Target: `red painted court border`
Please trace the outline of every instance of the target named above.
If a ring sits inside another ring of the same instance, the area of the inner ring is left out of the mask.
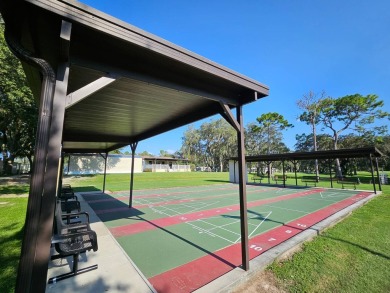
[[[189,292],[198,289],[213,280],[228,272],[241,264],[241,244],[238,243],[222,249],[210,255],[205,256],[183,265],[150,278],[149,281],[158,292],[163,293],[171,293]],[[365,198],[371,194],[370,192],[362,192],[354,196],[326,207],[313,213],[292,221],[282,226],[278,227],[260,235],[256,236],[249,240],[249,255],[251,259],[307,229],[337,212]],[[220,259],[227,260],[224,262]]]
[[[114,237],[120,237],[143,232],[169,226],[183,223],[200,219],[212,217],[220,214],[233,212],[239,210],[239,204],[234,205],[202,211],[170,217],[166,217],[148,221],[139,222],[131,224],[110,228],[110,231]],[[321,192],[326,189],[319,188],[318,189],[308,190],[302,192],[280,196],[263,200],[253,201],[247,204],[248,208],[285,200],[309,195]]]

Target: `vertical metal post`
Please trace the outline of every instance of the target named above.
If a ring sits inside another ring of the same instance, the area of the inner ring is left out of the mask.
[[[68,161],[67,172],[67,176],[69,174],[70,168],[71,155],[69,153],[68,157]]]
[[[50,255],[51,238],[53,230],[54,213],[56,197],[56,191],[58,190],[62,135],[64,122],[65,110],[65,105],[69,74],[69,66],[66,52],[59,52],[65,54],[60,57],[57,69],[57,73],[50,128],[44,183],[44,188],[42,198],[41,211],[39,219],[39,231],[37,238],[35,260],[32,277],[33,281],[31,287],[32,292],[44,292],[46,287],[46,281],[48,266]],[[60,37],[64,49],[68,48],[72,24],[63,20]]]
[[[132,207],[133,191],[134,172],[134,167],[135,153],[138,142],[134,142],[136,143],[131,143],[130,145],[132,152],[131,172],[130,185],[130,189],[129,204],[129,208],[131,208]]]
[[[247,209],[246,186],[246,171],[245,152],[243,119],[242,112],[242,106],[237,106],[237,120],[239,124],[240,128],[237,132],[238,149],[239,179],[239,191],[240,209],[241,241],[242,265],[244,270],[249,270],[249,263],[248,240],[248,228]]]
[[[295,178],[296,186],[298,186],[297,179],[297,161],[293,161],[294,167]]]
[[[371,170],[371,174],[373,185],[375,195],[377,193],[376,190],[376,186],[374,174],[374,169],[371,155],[370,153],[369,157]]]
[[[268,184],[272,183],[270,181],[271,175],[271,171],[270,166],[271,162],[267,161],[269,162],[265,162],[267,163],[268,177]]]
[[[106,151],[104,158],[105,163],[104,164],[104,171],[103,186],[103,193],[105,192],[106,180],[106,172],[107,164],[108,154]]]
[[[285,162],[286,161],[282,160],[282,177],[284,188],[286,187],[286,182],[285,184],[286,179],[285,172]]]
[[[329,169],[330,175],[331,188],[333,188],[332,172],[332,170],[331,159],[329,159],[328,162]]]
[[[40,282],[46,284],[46,280],[36,280],[32,278],[33,271],[35,264],[35,257],[37,237],[40,230],[39,221],[39,217],[41,210],[44,177],[45,175],[47,149],[48,147],[48,139],[50,128],[50,116],[52,108],[52,101],[54,92],[55,74],[49,64],[45,60],[32,58],[28,57],[28,55],[13,38],[12,32],[12,28],[6,27],[9,29],[5,31],[5,36],[10,47],[19,58],[26,60],[38,67],[43,77],[40,100],[38,123],[36,138],[36,145],[34,153],[34,162],[32,171],[29,195],[20,258],[16,283],[15,292],[35,292],[31,285],[32,283]],[[39,291],[44,293],[44,290]]]
[[[63,60],[58,60],[61,61],[58,66],[51,121],[45,174],[44,183],[44,189],[42,197],[41,211],[39,219],[39,232],[37,236],[36,251],[32,277],[32,292],[44,292],[46,287],[46,281],[48,266],[50,255],[51,238],[53,230],[53,224],[56,195],[58,189],[61,148],[62,134],[64,121],[65,105],[69,73],[69,69],[68,62]],[[70,35],[71,23],[63,21],[61,31],[61,38],[69,41]]]
[[[60,156],[61,161],[60,165],[59,180],[59,185],[57,196],[60,194],[62,188],[63,176],[64,162],[65,154],[63,153],[61,153],[61,158]]]
[[[235,172],[236,174],[235,170],[236,162],[237,161],[233,160],[233,181],[235,184],[236,180],[236,175]]]
[[[377,175],[378,181],[379,191],[382,191],[381,181],[380,178],[379,171],[378,158],[375,158],[375,164]]]

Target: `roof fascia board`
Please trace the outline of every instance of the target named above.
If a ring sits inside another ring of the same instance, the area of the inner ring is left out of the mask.
[[[66,109],[67,109],[81,101],[94,93],[107,86],[118,79],[116,77],[108,75],[100,78],[77,90],[67,95],[66,100]]]
[[[268,95],[269,89],[267,86],[205,58],[156,36],[146,32],[118,19],[78,2],[61,0],[54,1],[52,0],[24,0],[32,4],[82,24],[91,28],[143,47],[184,63],[240,85],[254,90],[264,95]]]

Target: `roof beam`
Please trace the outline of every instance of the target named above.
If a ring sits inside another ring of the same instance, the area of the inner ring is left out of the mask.
[[[80,133],[82,134],[64,134],[63,142],[109,142],[122,143],[129,144],[133,142],[129,137],[114,135],[108,135],[110,134],[104,135],[86,134]]]
[[[223,112],[222,110],[221,114],[231,126],[235,128],[236,131],[241,131],[241,129],[240,125],[235,118],[228,105],[224,104],[221,100],[220,102],[220,106],[221,105]]]
[[[105,87],[109,85],[113,82],[117,80],[118,77],[114,75],[108,75],[100,78],[83,87],[78,90],[67,95],[66,100],[66,109],[67,109],[79,102],[98,91]]]
[[[143,73],[122,69],[117,67],[111,66],[102,62],[99,63],[88,60],[82,59],[75,56],[72,60],[77,67],[91,69],[96,71],[105,72],[114,72],[123,78],[131,79],[151,84],[165,88],[168,88],[182,92],[188,93],[205,99],[218,102],[221,101],[226,104],[234,106],[238,106],[237,98],[233,96],[231,97],[222,96],[222,95],[215,92],[212,92],[206,89],[187,84],[177,82],[166,76],[160,76],[146,75]],[[247,97],[254,101],[257,96],[258,96],[256,92],[253,92],[253,97],[250,95]]]

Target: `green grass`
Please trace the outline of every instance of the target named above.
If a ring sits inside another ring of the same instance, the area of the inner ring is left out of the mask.
[[[23,224],[24,222],[27,204],[27,198],[0,198],[0,292],[14,292],[14,288],[16,280],[17,270],[20,253]]]
[[[28,194],[29,190],[29,185],[25,184],[21,184],[23,185],[1,185],[0,188],[0,194],[2,195],[21,194]]]
[[[363,207],[355,211],[350,217],[323,233],[313,241],[305,244],[301,252],[294,255],[291,260],[272,264],[268,269],[275,274],[279,286],[289,292],[390,292],[390,213],[390,186],[383,186],[383,194],[375,198]]]
[[[144,189],[177,187],[194,186],[225,183],[229,182],[229,172],[182,172],[174,172],[170,173],[166,172],[158,173],[151,173],[138,173],[134,174],[134,189],[137,190]],[[87,175],[85,176],[75,176],[65,177],[64,182],[70,183],[74,187],[76,191],[99,190],[102,190],[103,186],[103,175],[94,175],[96,176]],[[129,190],[130,174],[107,174],[106,181],[106,191],[118,191]]]

